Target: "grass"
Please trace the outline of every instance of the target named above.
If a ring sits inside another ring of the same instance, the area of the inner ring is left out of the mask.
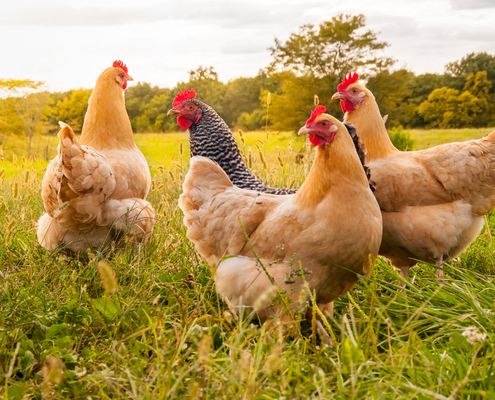
[[[42,171],[57,152],[58,141],[57,137],[39,136],[33,140],[34,157],[28,158],[23,141],[19,138],[11,136],[0,149],[0,170],[5,169],[5,176],[9,177],[17,173],[21,164],[30,167],[35,167],[38,171]],[[137,145],[146,157],[150,166],[162,165],[171,167],[173,163],[186,163],[190,156],[187,135],[182,133],[152,134],[135,134],[134,138]],[[263,152],[271,159],[276,160],[278,148],[282,153],[291,145],[298,149],[304,147],[305,138],[297,137],[290,132],[277,132],[268,134],[268,141],[266,132],[249,132],[244,134],[246,146],[241,146],[247,155],[248,148],[252,148],[253,152],[258,153],[256,145],[260,146]],[[180,142],[183,147],[183,156],[179,154]],[[239,139],[239,133],[235,133],[236,138]]]
[[[54,398],[97,399],[157,399],[180,398],[229,399],[301,399],[305,398],[368,399],[487,399],[495,397],[495,302],[495,248],[491,233],[495,227],[495,217],[489,216],[491,231],[485,230],[460,258],[444,268],[451,284],[442,288],[435,280],[435,267],[423,264],[411,270],[409,282],[404,290],[398,287],[398,276],[383,259],[376,260],[373,277],[361,280],[350,294],[337,300],[335,315],[328,320],[330,331],[336,338],[334,345],[325,344],[308,323],[302,322],[302,333],[290,339],[278,330],[267,332],[265,326],[245,317],[235,318],[216,294],[209,267],[202,261],[186,237],[177,201],[186,169],[187,155],[173,165],[163,164],[164,156],[155,147],[156,163],[153,172],[152,190],[148,198],[154,205],[158,218],[152,239],[137,249],[123,247],[106,260],[115,273],[119,290],[113,294],[105,291],[105,283],[98,274],[99,254],[92,254],[86,262],[40,248],[36,239],[36,222],[44,210],[40,195],[41,171],[19,161],[13,174],[3,180],[0,204],[0,298],[0,396],[6,399]],[[281,161],[268,161],[265,169],[256,152],[252,154],[253,169],[275,186],[294,180],[296,186],[302,183],[312,156],[305,148],[296,151],[288,149],[281,153]],[[462,334],[471,326],[488,337],[472,344]],[[305,155],[299,165],[292,162],[298,153]],[[171,145],[170,154],[179,153]],[[277,151],[269,144],[266,151]]]
[[[170,167],[175,163],[185,163],[189,157],[189,149],[187,135],[182,133],[153,134],[135,134],[136,143],[146,157],[150,166],[164,165]],[[278,151],[283,152],[291,146],[297,151],[304,147],[304,137],[297,137],[291,132],[269,132],[268,137],[266,133],[262,131],[244,133],[245,145],[241,147],[247,155],[250,147],[253,153],[258,153],[257,144],[270,161],[276,161]],[[485,136],[495,128],[468,129],[433,129],[429,130],[413,129],[408,129],[416,149],[420,150],[444,143],[477,139]],[[24,165],[33,166],[41,172],[56,153],[58,142],[57,137],[39,136],[33,140],[34,157],[25,160]],[[23,156],[27,158],[24,141],[20,137],[9,136],[0,150],[0,170],[5,169],[5,176],[13,176],[18,170],[12,162],[12,154],[21,162]],[[179,143],[183,144],[183,157],[179,153]],[[236,139],[240,142],[239,132],[235,132]]]
[[[415,143],[415,149],[420,150],[436,146],[440,144],[467,140],[478,139],[486,136],[495,129],[495,128],[477,128],[455,129],[432,129],[428,130],[416,129],[407,129]]]

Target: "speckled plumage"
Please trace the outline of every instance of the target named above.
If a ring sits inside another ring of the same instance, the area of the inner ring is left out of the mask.
[[[279,195],[295,193],[295,189],[274,188],[267,185],[257,178],[249,171],[244,162],[241,155],[236,141],[228,126],[218,114],[211,107],[196,99],[186,100],[192,102],[202,109],[202,116],[198,123],[191,126],[188,131],[191,156],[199,156],[209,158],[220,166],[226,173],[234,185],[244,189],[255,190],[264,193]]]

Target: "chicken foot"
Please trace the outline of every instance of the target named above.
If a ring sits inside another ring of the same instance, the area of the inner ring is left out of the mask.
[[[442,286],[447,286],[447,283],[444,281],[445,279],[444,273],[442,268],[438,268],[442,266],[443,262],[443,257],[439,257],[441,258],[435,262],[437,263],[435,263],[437,267],[436,272],[436,278],[438,283]]]

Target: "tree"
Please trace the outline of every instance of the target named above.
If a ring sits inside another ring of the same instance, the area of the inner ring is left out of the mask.
[[[41,81],[35,81],[27,79],[26,80],[4,79],[0,79],[0,91],[3,92],[4,96],[10,97],[17,96],[31,92],[40,88],[45,84]]]
[[[0,79],[0,91],[8,98],[3,103],[3,108],[1,112],[3,116],[0,126],[3,125],[3,129],[16,126],[19,127],[19,121],[22,121],[22,131],[25,135],[27,155],[31,157],[32,149],[32,141],[34,133],[42,133],[46,128],[43,124],[47,119],[51,111],[49,106],[50,102],[50,95],[46,92],[39,92],[45,82],[29,80]],[[13,116],[13,112],[17,114],[17,119]]]
[[[421,104],[418,111],[424,118],[428,122],[430,127],[458,128],[468,126],[472,126],[477,125],[477,119],[486,111],[483,107],[483,102],[468,91],[459,94],[459,90],[444,87],[442,88],[433,90],[426,101]]]
[[[222,116],[227,123],[231,126],[239,122],[242,129],[247,129],[252,130],[261,127],[259,116],[261,110],[260,95],[263,90],[267,90],[273,93],[277,91],[279,87],[279,82],[271,78],[262,69],[256,77],[240,78],[229,81],[225,86],[225,91],[221,101]],[[238,120],[242,114],[242,119]]]
[[[152,86],[148,83],[144,82],[139,82],[137,85],[129,87],[125,92],[126,100],[126,107],[131,123],[133,130],[137,132],[153,131],[156,119],[162,111],[156,109],[156,99],[160,98],[163,103],[162,108],[165,109],[168,105],[170,107],[173,99],[171,90],[160,88],[157,86]],[[153,106],[150,105],[152,101],[155,102]]]
[[[342,118],[342,112],[338,101],[330,99],[335,91],[339,81],[337,77],[329,76],[322,78],[311,76],[298,77],[292,72],[287,71],[273,76],[281,79],[281,83],[280,90],[271,95],[271,104],[269,115],[269,121],[272,125],[272,129],[279,130],[290,130],[297,131],[305,123],[314,107],[314,96],[317,95],[321,105],[327,106],[327,111],[338,118]],[[263,109],[266,110],[267,104],[267,91],[259,97],[263,104]]]
[[[46,131],[46,126],[43,126],[43,122],[46,122],[52,111],[49,106],[51,100],[48,92],[42,92],[38,93],[32,93],[17,99],[15,107],[16,107],[16,111],[23,123],[23,130],[26,142],[26,148],[29,158],[32,154],[32,142],[34,134],[40,134]]]
[[[391,72],[387,70],[381,71],[368,79],[366,86],[373,94],[380,109],[381,115],[388,115],[388,123],[392,126],[398,126],[414,112],[414,106],[404,100],[413,93],[408,83],[414,78],[414,74],[406,69],[401,69],[396,71]]]
[[[57,102],[53,110],[53,115],[57,121],[62,121],[70,125],[74,132],[79,133],[81,132],[86,112],[87,111],[89,98],[92,92],[92,89],[80,89],[72,91],[69,97],[66,97],[62,100]]]
[[[445,68],[447,74],[449,74],[458,80],[459,84],[462,86],[467,77],[471,74],[475,74],[481,71],[486,71],[488,80],[492,83],[490,93],[495,93],[495,57],[485,52],[476,53],[472,53],[468,54],[459,61],[448,63]]]
[[[275,45],[269,48],[274,59],[270,66],[270,73],[279,70],[288,70],[298,74],[320,77],[331,75],[342,77],[346,73],[360,69],[368,71],[379,71],[392,65],[394,61],[387,57],[379,57],[375,54],[389,45],[385,42],[378,41],[376,33],[370,30],[361,32],[365,25],[365,18],[362,14],[355,16],[341,14],[328,21],[324,21],[317,27],[311,24],[303,25],[297,33],[292,33],[286,42],[282,43],[279,39],[275,39]]]
[[[177,88],[177,92],[186,87],[195,89],[197,94],[197,98],[204,102],[216,110],[215,111],[221,115],[223,114],[222,101],[225,91],[225,84],[219,80],[218,74],[213,67],[207,67],[199,66],[197,69],[189,71],[189,82],[179,84]]]
[[[489,94],[492,87],[492,82],[488,81],[486,71],[479,71],[479,72],[468,74],[464,88],[464,92],[469,92],[479,100],[479,106],[482,111],[474,121],[473,125],[477,127],[486,126],[493,120],[495,120],[495,106],[492,100],[494,96]]]

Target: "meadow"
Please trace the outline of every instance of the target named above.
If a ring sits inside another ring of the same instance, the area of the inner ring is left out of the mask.
[[[480,235],[462,256],[444,266],[449,285],[441,286],[435,280],[435,266],[422,264],[411,270],[405,289],[399,287],[399,276],[384,259],[376,259],[372,277],[361,280],[353,291],[335,302],[335,314],[321,326],[303,320],[300,332],[288,338],[280,328],[269,331],[250,315],[233,316],[216,294],[209,266],[203,262],[187,239],[177,203],[188,162],[187,137],[182,134],[154,135],[136,135],[136,141],[150,162],[153,180],[149,198],[157,213],[157,222],[151,240],[135,249],[124,245],[105,257],[96,251],[85,259],[72,258],[60,252],[47,252],[36,243],[36,222],[43,211],[40,190],[44,161],[18,154],[13,162],[6,150],[0,200],[0,327],[0,395],[5,399],[55,398],[96,399],[166,399],[170,398],[237,399],[304,399],[308,398],[369,399],[495,399],[495,280],[494,216],[489,215]],[[252,169],[272,185],[300,187],[310,167],[315,150],[291,133],[247,133],[240,144]],[[491,130],[409,132],[419,148],[447,137],[449,141],[483,136]],[[100,276],[98,266],[111,272]]]

